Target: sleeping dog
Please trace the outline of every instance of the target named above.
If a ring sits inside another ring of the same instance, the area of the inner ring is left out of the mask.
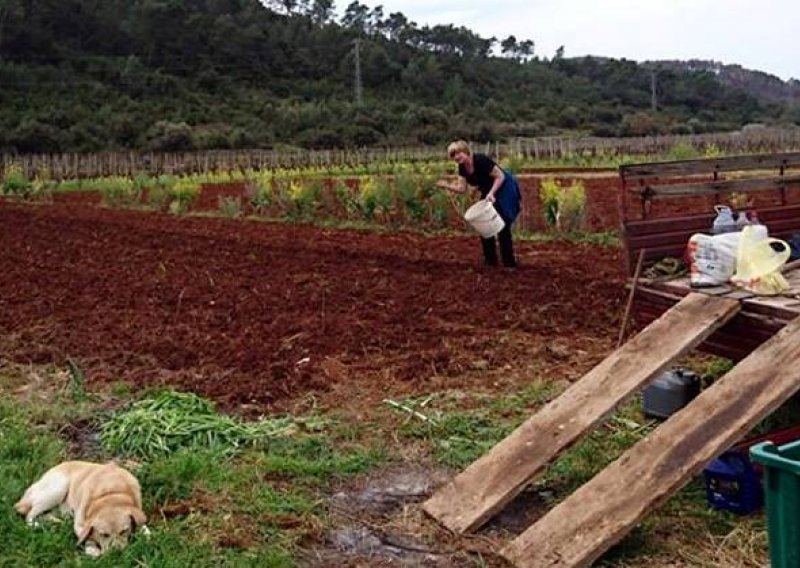
[[[39,515],[58,506],[62,512],[74,515],[74,531],[80,544],[84,544],[86,553],[97,557],[112,548],[124,547],[134,530],[146,522],[146,517],[142,509],[141,490],[137,479],[126,470],[112,463],[100,464],[78,461],[68,461],[53,467],[27,489],[15,509],[24,516],[29,524],[33,524]]]

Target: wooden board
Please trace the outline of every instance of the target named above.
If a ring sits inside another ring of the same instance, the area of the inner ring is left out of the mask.
[[[620,174],[625,180],[629,180],[670,175],[685,175],[712,174],[716,172],[723,172],[765,169],[780,169],[795,168],[800,166],[800,153],[795,152],[791,153],[751,155],[723,157],[712,159],[707,158],[666,162],[647,163],[626,165],[619,168]]]
[[[677,358],[701,342],[739,310],[739,302],[697,294],[690,294],[598,365],[561,395],[524,423],[490,451],[437,491],[424,505],[424,510],[451,530],[460,533],[476,529],[517,495],[548,462],[578,439],[584,433],[611,413],[614,408],[663,371]]]
[[[655,199],[669,198],[685,196],[697,196],[723,194],[736,192],[773,191],[800,184],[800,176],[775,176],[768,178],[757,178],[699,182],[695,183],[685,183],[657,185],[651,185],[629,188],[630,192],[642,195],[648,198]]]
[[[716,456],[731,446],[800,388],[800,318],[794,320],[688,405],[562,502],[506,547],[501,554],[519,568],[562,567],[576,568],[588,566],[628,532],[651,510],[665,501]]]
[[[645,261],[658,260],[666,256],[682,257],[691,234],[708,232],[713,222],[714,214],[701,214],[659,219],[631,220],[623,222],[623,237],[627,251],[629,270],[638,258],[639,249],[646,248]],[[768,207],[758,209],[759,219],[767,225],[771,236],[784,239],[800,232],[800,205]]]
[[[696,232],[704,232],[710,230],[715,215],[712,211],[703,213],[663,218],[657,218],[640,220],[626,220],[624,226],[626,238],[682,231],[691,233]],[[758,209],[759,220],[766,224],[770,230],[770,234],[776,233],[772,226],[777,226],[784,230],[791,230],[793,222],[796,229],[800,230],[800,205],[788,205],[773,207],[762,207]]]
[[[782,320],[745,312],[743,307],[737,315],[707,338],[698,348],[703,351],[738,361],[743,359],[785,326],[788,320]],[[637,288],[637,295],[635,301],[635,315],[637,323],[642,324],[655,320],[679,301],[681,297],[662,293],[657,290]]]

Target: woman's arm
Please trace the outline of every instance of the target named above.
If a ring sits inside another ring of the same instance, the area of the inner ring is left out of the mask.
[[[467,190],[467,186],[466,179],[460,176],[455,183],[450,183],[446,181],[442,180],[436,182],[436,186],[442,189],[448,190],[457,193],[465,193]]]
[[[495,202],[495,196],[497,192],[503,184],[505,176],[502,170],[495,164],[490,174],[493,179],[491,190],[487,193],[486,199],[491,202]]]

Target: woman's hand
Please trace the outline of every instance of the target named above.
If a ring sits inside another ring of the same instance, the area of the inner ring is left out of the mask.
[[[485,198],[484,199],[490,203],[494,204],[496,202],[496,198],[493,192],[489,192]]]
[[[447,190],[457,193],[461,194],[467,191],[466,181],[462,178],[458,178],[457,182],[455,184],[442,180],[437,181],[435,184],[436,187]]]

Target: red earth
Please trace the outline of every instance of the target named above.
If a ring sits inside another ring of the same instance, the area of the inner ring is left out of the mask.
[[[326,405],[353,405],[368,399],[501,382],[516,369],[544,369],[556,378],[579,376],[613,348],[625,299],[622,250],[569,242],[516,243],[522,266],[515,270],[481,267],[479,239],[473,236],[430,236],[409,232],[369,232],[207,217],[176,217],[164,214],[96,207],[75,198],[73,202],[36,205],[0,202],[0,356],[10,361],[62,364],[69,356],[79,363],[91,385],[120,380],[140,385],[170,385],[199,392],[230,409],[282,410],[310,396]]]

